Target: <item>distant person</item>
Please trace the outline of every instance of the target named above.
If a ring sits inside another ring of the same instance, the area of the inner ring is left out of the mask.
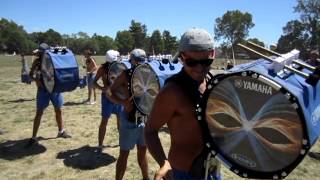
[[[319,57],[319,52],[318,50],[314,50],[310,52],[309,58],[306,62],[311,65],[315,67],[319,67],[320,65],[320,59],[318,59]]]
[[[28,64],[23,53],[20,54],[21,58],[22,67],[21,72],[21,82],[29,84],[31,84],[31,79],[29,75],[29,69]]]
[[[128,89],[128,82],[130,82],[130,74],[132,69],[128,69],[121,73],[119,77],[115,80],[111,87],[111,89],[107,91],[108,95],[113,102],[120,104],[124,106],[124,110],[120,113],[120,127],[119,138],[120,150],[119,155],[116,166],[116,180],[122,180],[125,173],[127,165],[127,160],[130,152],[137,144],[137,153],[138,163],[140,167],[143,178],[145,180],[149,179],[148,176],[148,165],[146,153],[147,149],[144,140],[144,136],[143,132],[144,128],[144,122],[142,118],[137,116],[137,110],[133,104],[132,98]],[[146,54],[144,50],[140,49],[133,49],[130,54],[130,60],[133,69],[135,67],[139,64],[144,63],[146,58]],[[119,91],[124,92],[125,99],[123,98],[117,93]]]
[[[44,43],[41,43],[36,51],[34,51],[37,57],[34,61],[31,68],[29,76],[35,81],[37,86],[36,109],[36,113],[33,124],[33,132],[32,137],[29,141],[27,145],[28,146],[39,143],[37,141],[37,134],[40,124],[41,120],[44,110],[48,107],[49,103],[49,101],[51,101],[54,107],[55,112],[55,116],[58,127],[58,133],[57,137],[66,138],[71,138],[71,137],[66,131],[64,128],[62,117],[62,111],[61,109],[63,105],[63,98],[61,93],[54,92],[50,93],[48,92],[44,86],[41,71],[41,62],[43,54],[46,49],[50,49],[48,45]]]
[[[234,67],[232,63],[230,63],[232,62],[228,60],[227,62],[226,69],[227,70],[228,70]]]
[[[106,62],[100,66],[95,77],[94,82],[95,88],[96,88],[102,91],[101,96],[101,113],[102,117],[101,122],[99,127],[98,144],[99,148],[99,152],[102,152],[103,146],[104,137],[105,137],[108,120],[110,118],[111,114],[115,114],[117,118],[117,127],[119,132],[119,116],[122,110],[122,106],[121,105],[112,103],[107,97],[105,93],[107,89],[111,87],[111,82],[109,82],[109,79],[108,74],[109,68],[112,62],[117,61],[120,56],[119,52],[114,50],[108,50],[106,53]],[[101,79],[103,83],[103,86],[99,85],[97,81],[99,81],[97,80]]]
[[[167,79],[165,85],[156,98],[151,112],[145,128],[145,140],[149,151],[160,167],[156,172],[155,176],[155,180],[160,180],[164,179],[169,180],[177,179],[190,180],[203,180],[205,175],[205,161],[208,155],[208,151],[204,144],[201,128],[196,116],[196,108],[197,100],[205,90],[206,76],[214,59],[214,52],[213,41],[209,33],[202,29],[193,28],[188,30],[182,35],[178,48],[183,66],[182,70],[177,74]],[[159,130],[167,123],[171,140],[171,144],[167,158],[158,135]],[[221,179],[220,172],[220,163],[213,157],[210,161],[214,165],[207,168],[214,170],[209,173],[208,179]]]
[[[88,94],[88,98],[85,102],[85,104],[87,104],[91,105],[96,103],[96,93],[94,85],[94,81],[96,73],[98,67],[97,67],[95,59],[92,56],[91,58],[92,53],[91,50],[85,50],[84,52],[85,62],[85,66],[87,74],[86,76],[87,78]],[[93,101],[91,98],[93,92]]]

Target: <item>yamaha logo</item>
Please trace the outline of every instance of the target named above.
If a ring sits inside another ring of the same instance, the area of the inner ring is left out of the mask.
[[[240,163],[252,168],[255,167],[256,167],[256,163],[255,162],[244,155],[240,154],[235,154],[234,152],[231,156],[233,159],[239,162],[240,162]]]
[[[272,87],[265,84],[257,83],[258,82],[248,81],[237,80],[235,81],[234,82],[234,86],[237,88],[245,89],[247,90],[254,91],[264,94],[268,95],[272,95]]]
[[[320,120],[320,105],[318,105],[313,112],[311,118],[312,118],[311,122],[312,120],[312,124],[313,126],[317,126],[317,125]]]

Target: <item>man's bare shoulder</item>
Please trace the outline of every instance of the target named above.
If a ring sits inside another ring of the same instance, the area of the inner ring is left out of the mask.
[[[177,99],[175,98],[180,98],[182,94],[183,90],[182,88],[175,83],[171,82],[168,82],[162,89],[159,94],[161,96],[168,96],[170,99],[171,97]]]

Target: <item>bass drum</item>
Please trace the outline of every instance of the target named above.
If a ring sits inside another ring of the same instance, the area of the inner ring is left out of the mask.
[[[320,89],[319,84],[314,88],[307,84],[304,79],[296,75],[290,75],[284,78],[269,74],[270,63],[264,60],[260,60],[253,63],[241,66],[226,73],[215,76],[207,83],[207,89],[204,94],[201,103],[198,104],[197,113],[203,129],[206,145],[210,149],[212,154],[217,156],[232,171],[242,177],[248,178],[271,179],[280,179],[285,177],[301,162],[311,146],[315,143],[319,133],[319,123],[315,125],[314,121],[319,122],[320,119],[319,112],[316,120],[312,120],[311,114],[319,109],[320,95],[319,96]]]
[[[79,73],[78,64],[75,57],[72,52],[68,49],[57,50],[55,49],[51,49],[45,51],[41,61],[41,73],[43,78],[43,82],[45,87],[49,93],[54,92],[62,92],[71,91],[75,89],[79,84]]]
[[[116,61],[112,62],[109,67],[107,74],[108,81],[110,85],[111,86],[116,78],[120,75],[123,71],[131,68],[131,64],[128,60],[124,60],[120,62]],[[124,96],[125,92],[118,91],[117,93],[120,98],[124,99],[129,98]]]
[[[182,66],[180,62],[174,63],[169,62],[166,64],[161,62],[162,61],[154,60],[138,66],[137,66],[133,72],[131,80],[131,91],[133,95],[133,101],[139,112],[145,115],[149,115],[153,105],[155,99],[160,90],[163,86],[166,79],[177,73],[181,70]]]

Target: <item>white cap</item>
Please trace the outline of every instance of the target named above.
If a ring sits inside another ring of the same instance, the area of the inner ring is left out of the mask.
[[[120,53],[118,51],[112,50],[108,50],[106,53],[106,61],[109,62],[117,61],[120,56]]]

